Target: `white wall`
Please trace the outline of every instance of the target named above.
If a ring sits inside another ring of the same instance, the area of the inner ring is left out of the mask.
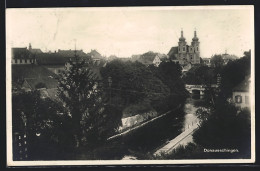
[[[233,92],[233,94],[232,99],[236,106],[239,107],[243,108],[248,107],[250,107],[250,99],[249,92]],[[236,100],[236,98],[235,97],[240,95],[242,100],[242,101],[241,103],[237,103]],[[246,95],[248,98],[248,103],[246,103]]]

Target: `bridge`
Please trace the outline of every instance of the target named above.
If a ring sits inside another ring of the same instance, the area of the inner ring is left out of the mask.
[[[188,90],[190,94],[204,95],[205,89],[206,89],[206,85],[193,85],[187,84],[185,85],[187,92]],[[212,88],[216,88],[219,86],[216,84],[212,84],[211,86]]]
[[[192,142],[192,136],[194,132],[198,129],[199,125],[199,121],[193,123],[187,127],[189,128],[187,130],[186,128],[183,132],[173,139],[166,143],[166,145],[156,151],[153,155],[156,156],[161,156],[163,154],[168,154],[172,152],[173,150],[177,148],[181,145],[185,146],[190,142]]]

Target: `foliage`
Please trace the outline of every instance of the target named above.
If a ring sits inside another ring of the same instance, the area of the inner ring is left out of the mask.
[[[59,104],[47,98],[45,99],[41,99],[39,91],[24,93],[13,95],[12,101],[13,129],[13,133],[18,132],[22,134],[26,133],[27,135],[28,147],[29,145],[28,152],[28,157],[32,159],[49,159],[57,154],[57,147],[55,143],[54,144],[54,139],[57,139],[59,135],[55,133],[56,127],[63,123],[58,121],[59,116],[57,114],[58,111],[62,111],[62,106]],[[69,132],[66,133],[69,134]]]
[[[196,111],[196,115],[200,121],[202,123],[208,120],[209,116],[210,116],[210,112],[209,109],[202,107],[198,108]]]
[[[183,78],[183,79],[186,84],[201,85],[207,85],[216,83],[216,75],[213,69],[207,66],[203,65],[201,66],[196,66],[191,68],[186,74]]]
[[[180,65],[173,62],[161,62],[159,66],[160,67],[149,66],[149,70],[150,69],[154,75],[154,76],[161,80],[170,90],[170,93],[162,98],[158,99],[153,99],[152,104],[154,108],[158,110],[165,109],[166,111],[171,109],[175,107],[180,104],[183,104],[187,96],[187,92],[185,88],[184,83],[181,78],[182,72]]]
[[[217,101],[215,111],[208,117],[207,122],[203,122],[200,128],[195,132],[193,136],[196,143],[204,147],[204,148],[215,149],[227,148],[228,149],[238,149],[240,153],[236,155],[243,157],[248,157],[250,150],[250,113],[248,110],[238,111],[236,107],[222,100]]]
[[[224,64],[224,60],[221,55],[216,55],[212,56],[210,61],[211,65],[212,66],[218,68],[222,67]]]
[[[110,133],[119,126],[122,112],[110,106],[105,106],[106,101],[104,99],[101,85],[97,78],[90,69],[86,66],[85,61],[78,61],[74,63],[70,61],[71,66],[69,70],[62,73],[59,82],[58,95],[68,112],[71,117],[71,123],[72,125],[71,130],[75,138],[74,138],[76,143],[75,146],[78,147],[82,145],[86,145],[90,146],[100,141],[104,140],[107,135],[104,133]]]
[[[131,104],[135,104],[143,101],[144,99],[149,98],[149,99],[161,97],[169,93],[168,87],[163,84],[158,78],[154,77],[152,73],[144,65],[139,62],[133,62],[129,61],[125,62],[116,59],[108,63],[106,67],[101,69],[101,74],[103,78],[103,84],[108,86],[108,77],[112,78],[111,94],[114,99],[118,98],[116,104],[124,106]],[[108,94],[110,90],[108,88],[107,92]]]
[[[231,61],[222,69],[221,74],[221,87],[220,85],[221,92],[221,96],[226,99],[226,98],[231,96],[233,88],[245,79],[245,75],[246,76],[250,75],[251,63],[251,51],[247,51],[249,52],[244,52],[244,57],[241,58],[233,61]]]

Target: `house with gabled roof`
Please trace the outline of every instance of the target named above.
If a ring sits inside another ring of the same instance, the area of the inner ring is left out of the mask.
[[[148,52],[147,52],[141,55],[137,60],[139,62],[147,66],[152,65],[156,66],[157,68],[159,65],[162,61],[160,58],[161,55],[159,53],[155,53],[151,51],[150,51]]]

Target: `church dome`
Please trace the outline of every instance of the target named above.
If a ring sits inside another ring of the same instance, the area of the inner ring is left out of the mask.
[[[198,37],[195,37],[191,39],[194,41],[198,41],[199,40]]]
[[[185,37],[181,37],[180,36],[179,41],[185,41]]]

